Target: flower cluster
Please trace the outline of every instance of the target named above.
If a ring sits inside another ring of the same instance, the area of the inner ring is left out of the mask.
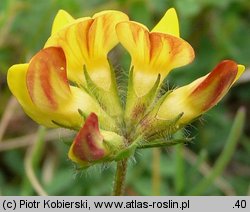
[[[43,49],[33,56],[29,63],[13,65],[8,72],[8,84],[10,89],[28,115],[38,123],[47,127],[63,127],[75,130],[78,132],[70,148],[68,155],[70,159],[83,167],[87,167],[97,163],[123,159],[132,155],[137,148],[168,145],[173,144],[171,137],[177,130],[188,124],[218,103],[232,85],[244,71],[244,67],[231,60],[222,61],[208,74],[185,86],[162,93],[161,88],[162,83],[172,69],[191,63],[194,58],[194,51],[190,44],[180,37],[178,19],[175,11],[172,7],[165,14],[158,24],[150,31],[147,27],[137,22],[129,20],[127,15],[118,11],[104,11],[96,14],[92,17],[87,17],[75,19],[63,10],[59,11],[54,20],[51,34]],[[131,59],[127,89],[126,103],[122,105],[114,70],[108,59],[108,53],[119,43],[129,52]]]

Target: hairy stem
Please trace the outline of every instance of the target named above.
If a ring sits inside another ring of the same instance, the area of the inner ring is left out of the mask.
[[[116,173],[114,182],[113,193],[114,196],[120,196],[124,195],[125,181],[127,169],[127,163],[128,159],[123,159],[125,160],[118,161],[117,164]]]

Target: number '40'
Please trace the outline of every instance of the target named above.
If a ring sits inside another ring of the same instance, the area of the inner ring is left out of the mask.
[[[237,200],[235,204],[235,207],[240,208],[246,208],[246,200]]]

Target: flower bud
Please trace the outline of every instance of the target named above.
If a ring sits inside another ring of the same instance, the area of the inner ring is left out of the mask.
[[[170,94],[169,94],[165,100],[162,104],[157,114],[157,118],[163,120],[170,120],[176,117],[178,114],[183,113],[183,115],[178,122],[180,124],[187,124],[217,104],[227,92],[232,85],[239,76],[243,71],[241,65],[237,65],[234,61],[229,60],[225,60],[220,63],[207,75],[198,79],[191,83],[185,86],[179,88],[175,90]]]
[[[95,113],[91,113],[87,118],[84,125],[80,130],[72,144],[69,151],[68,155],[71,160],[85,167],[89,166],[93,163],[102,162],[112,160],[112,157],[119,151],[123,144],[123,138],[115,133],[107,131],[100,131],[98,124],[98,118]]]

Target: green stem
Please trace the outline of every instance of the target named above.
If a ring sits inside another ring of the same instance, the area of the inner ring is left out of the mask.
[[[155,148],[151,151],[153,152],[152,165],[152,191],[154,196],[160,196],[161,179],[160,168],[160,164],[161,150],[159,148]]]
[[[172,139],[167,141],[161,140],[157,140],[153,142],[147,143],[145,143],[138,145],[138,149],[152,148],[159,147],[165,147],[172,146],[178,144],[184,143],[184,144],[192,141],[192,138],[184,138],[182,139]]]
[[[176,145],[176,149],[175,147],[176,153],[176,166],[175,164],[176,169],[176,173],[175,180],[174,179],[176,194],[181,196],[184,190],[185,184],[185,178],[186,180],[185,173],[185,164],[183,156],[184,146],[183,144]]]
[[[116,196],[120,196],[124,195],[125,181],[127,169],[127,163],[128,159],[125,159],[117,162],[117,166],[115,178],[113,190],[113,195]]]
[[[22,195],[30,195],[30,194],[34,189],[36,191],[38,195],[44,196],[48,195],[44,189],[43,188],[36,175],[36,172],[43,155],[43,151],[45,143],[44,142],[44,138],[46,131],[45,127],[40,126],[37,133],[37,137],[35,142],[34,142],[32,147],[28,150],[26,155],[25,158],[25,167],[26,177],[23,186],[24,184]],[[29,183],[26,182],[29,181]]]

